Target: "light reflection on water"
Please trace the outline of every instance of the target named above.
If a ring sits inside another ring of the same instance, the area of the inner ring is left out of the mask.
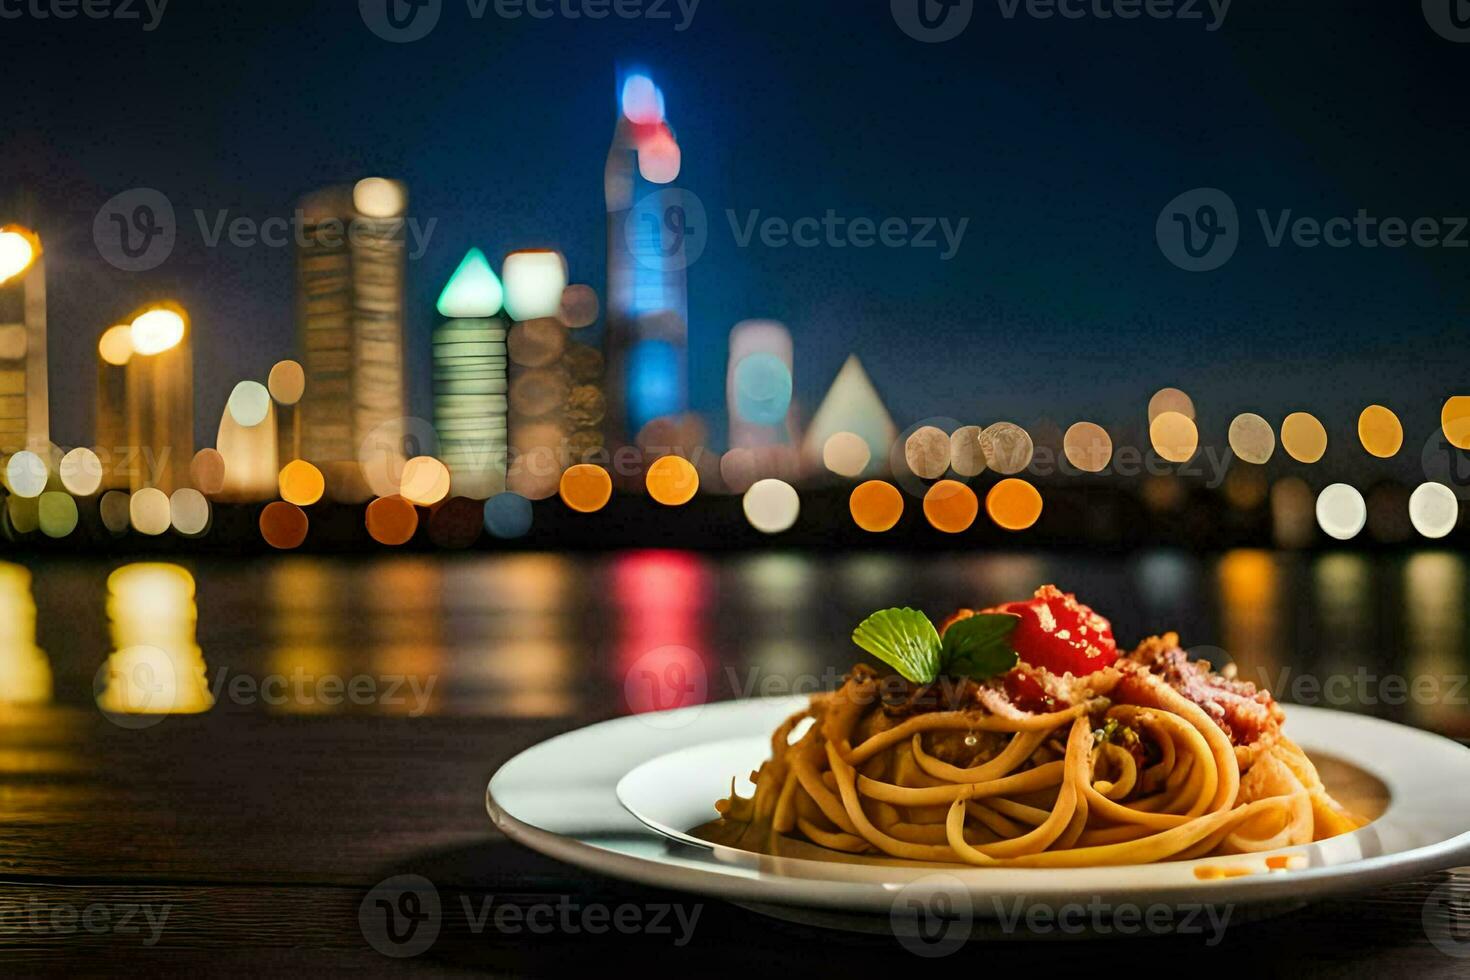
[[[1374,556],[1343,552],[1315,556],[1242,550],[1206,558],[1169,550],[1122,557],[948,555],[928,560],[883,553],[831,555],[773,553],[727,557],[651,551],[592,556],[534,554],[440,558],[405,556],[349,561],[301,556],[253,563],[193,562],[189,567],[197,584],[197,637],[175,637],[186,654],[202,649],[212,710],[192,685],[178,709],[298,714],[367,713],[410,716],[443,714],[584,719],[740,696],[804,691],[833,681],[856,657],[847,634],[876,607],[909,604],[938,617],[961,605],[980,607],[1028,594],[1039,583],[1054,581],[1107,614],[1124,644],[1154,632],[1177,631],[1187,647],[1236,664],[1241,677],[1271,686],[1282,698],[1377,714],[1470,737],[1470,692],[1462,681],[1470,661],[1465,559],[1448,551]],[[94,679],[112,651],[105,600],[110,566],[72,561],[34,564],[33,577],[0,575],[0,701],[45,701],[53,684],[60,704],[90,705]],[[25,614],[33,598],[39,612],[30,631]]]

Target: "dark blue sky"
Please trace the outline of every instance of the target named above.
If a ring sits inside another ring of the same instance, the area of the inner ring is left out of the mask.
[[[812,409],[849,350],[861,354],[902,425],[933,414],[973,421],[1092,418],[1111,426],[1137,423],[1152,390],[1173,383],[1196,396],[1206,439],[1219,442],[1235,412],[1313,410],[1326,420],[1346,464],[1352,425],[1361,406],[1380,401],[1400,411],[1416,454],[1446,395],[1470,388],[1464,347],[1470,249],[1269,248],[1255,210],[1306,216],[1447,217],[1470,214],[1465,172],[1470,48],[1435,35],[1416,4],[1363,0],[1238,5],[1215,33],[1198,21],[1004,18],[998,0],[978,0],[970,28],[950,43],[920,44],[898,29],[886,0],[703,0],[685,32],[668,20],[507,20],[449,0],[428,38],[390,45],[367,30],[355,2],[172,2],[155,31],[124,21],[0,19],[7,66],[0,206],[41,227],[50,255],[54,440],[68,444],[89,439],[95,334],[143,298],[172,292],[195,314],[202,432],[211,433],[230,387],[294,351],[290,249],[205,247],[193,210],[259,219],[288,215],[303,190],[379,172],[408,181],[419,220],[438,219],[425,256],[411,266],[415,407],[427,411],[427,337],[435,295],[471,244],[498,258],[512,248],[551,245],[567,253],[574,279],[603,287],[602,169],[614,121],[617,67],[643,64],[660,82],[685,155],[679,186],[699,196],[710,216],[708,249],[690,272],[691,389],[697,410],[723,415],[724,345],[729,328],[744,317],[780,318],[796,335],[796,395]],[[970,219],[959,254],[944,263],[935,249],[740,248],[725,214],[775,216]],[[92,243],[92,218],[106,199],[138,185],[163,190],[179,213],[179,241],[167,263],[151,273],[125,274],[104,264]],[[1241,212],[1241,243],[1234,259],[1216,272],[1187,274],[1165,260],[1153,232],[1161,208],[1179,193],[1201,186],[1225,189]]]

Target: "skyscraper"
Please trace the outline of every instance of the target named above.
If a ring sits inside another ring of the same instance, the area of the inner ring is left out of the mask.
[[[607,433],[610,445],[631,443],[648,421],[684,412],[687,406],[687,366],[688,314],[686,270],[688,262],[688,217],[681,192],[663,187],[678,178],[682,163],[678,142],[666,121],[664,96],[647,75],[631,74],[621,84],[619,115],[605,170],[605,189],[608,229],[605,354],[607,366]]]
[[[298,323],[307,385],[302,407],[302,454],[324,472],[330,493],[338,499],[357,500],[396,493],[406,455],[406,385],[404,369],[404,325],[407,191],[401,183],[377,177],[314,192],[300,202],[304,225],[298,252]]]
[[[434,423],[440,444],[440,459],[450,468],[453,495],[485,500],[503,491],[506,481],[508,384],[507,377],[507,322],[499,317],[505,296],[503,287],[480,248],[471,248],[439,297],[436,309],[444,319],[434,330],[432,341]]]
[[[47,363],[45,263],[38,237],[14,225],[0,229],[0,453],[12,453],[27,449],[42,451],[49,445],[49,403]]]

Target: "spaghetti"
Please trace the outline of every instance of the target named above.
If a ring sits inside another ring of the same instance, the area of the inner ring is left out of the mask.
[[[777,838],[800,838],[835,852],[917,861],[992,866],[1051,868],[1133,864],[1279,849],[1345,833],[1363,824],[1329,796],[1310,758],[1280,732],[1283,713],[1268,694],[1186,658],[1174,634],[1148,640],[1132,653],[1078,676],[1033,662],[1056,661],[1045,645],[1026,641],[1024,616],[1010,638],[1019,649],[1014,668],[991,678],[941,676],[920,684],[858,665],[835,692],[820,694],[773,733],[771,758],[754,774],[755,794],[719,801],[711,837],[748,849],[776,854]],[[1077,632],[1057,623],[1067,601],[1105,627],[1107,622],[1050,587],[1037,592],[1043,638],[1075,641]],[[1094,629],[1087,654],[1105,662],[1111,629]]]

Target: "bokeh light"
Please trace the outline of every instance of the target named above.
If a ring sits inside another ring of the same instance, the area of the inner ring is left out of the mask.
[[[800,502],[798,493],[789,483],[776,479],[764,479],[753,484],[743,497],[743,510],[748,521],[757,531],[772,535],[787,531],[796,523],[800,512]]]
[[[692,500],[699,488],[699,477],[694,465],[680,456],[667,455],[658,459],[649,467],[645,482],[649,494],[656,502],[668,506],[681,506]]]
[[[774,426],[784,422],[789,411],[793,390],[793,379],[787,364],[778,355],[767,352],[757,352],[744,357],[736,366],[734,379],[736,411],[741,419],[757,425]]]
[[[975,493],[965,484],[952,480],[941,480],[930,487],[924,498],[923,509],[926,517],[932,527],[944,533],[957,534],[970,528],[978,515],[979,501]]]
[[[282,360],[273,366],[268,376],[267,386],[269,394],[279,405],[290,406],[297,404],[304,395],[306,384],[305,371],[301,364],[293,360]]]
[[[1164,411],[1154,418],[1150,425],[1150,440],[1155,452],[1164,460],[1174,463],[1185,463],[1192,459],[1198,449],[1199,439],[1198,430],[1193,419],[1177,411]]]
[[[264,422],[271,412],[271,397],[268,389],[257,381],[242,381],[235,386],[227,403],[227,410],[235,423],[244,428],[252,428]]]
[[[867,468],[871,460],[871,451],[866,441],[856,434],[844,431],[835,433],[829,437],[823,446],[822,453],[824,466],[831,472],[841,477],[854,478],[860,476]]]
[[[682,166],[682,151],[677,141],[666,126],[659,126],[638,144],[637,155],[639,174],[649,183],[661,185],[671,183],[678,179]]]
[[[417,530],[419,521],[415,506],[400,496],[394,495],[376,499],[369,504],[365,517],[366,527],[371,537],[380,544],[391,546],[400,546],[411,540]]]
[[[849,502],[850,513],[857,526],[868,532],[879,533],[891,530],[900,520],[904,511],[904,502],[902,494],[895,486],[883,480],[870,480],[853,489]]]
[[[107,364],[118,367],[125,366],[134,354],[131,327],[127,325],[115,325],[104,332],[98,341],[98,356]]]
[[[187,537],[195,537],[203,534],[208,530],[211,516],[210,504],[203,494],[192,488],[181,488],[173,493],[170,498],[170,521],[175,531]]]
[[[29,534],[39,529],[39,497],[23,497],[12,495],[4,500],[6,516],[9,522],[10,530],[21,535]]]
[[[129,502],[130,521],[133,528],[140,533],[150,536],[162,535],[170,528],[172,519],[169,497],[160,489],[149,487],[140,490],[133,494]]]
[[[223,455],[215,448],[206,448],[198,451],[190,462],[190,478],[195,488],[199,490],[207,496],[218,494],[225,488],[226,465]]]
[[[41,531],[47,538],[60,539],[69,535],[77,528],[78,518],[78,509],[74,498],[66,492],[49,491],[40,495],[38,502],[38,523]]]
[[[1275,435],[1269,422],[1260,415],[1252,413],[1242,413],[1233,419],[1229,428],[1228,437],[1229,445],[1237,457],[1245,462],[1258,465],[1267,463],[1274,453],[1276,442]]]
[[[571,284],[562,293],[561,306],[558,316],[561,322],[570,329],[581,329],[594,325],[600,314],[600,304],[597,292],[590,286],[583,284]]]
[[[1031,464],[1034,453],[1034,443],[1029,433],[1019,425],[1009,422],[997,422],[984,429],[981,435],[981,442],[989,468],[1004,476],[1010,476],[1026,470]]]
[[[353,207],[363,216],[380,219],[401,216],[407,208],[407,193],[403,185],[396,181],[380,177],[369,177],[356,182],[353,191]]]
[[[1459,449],[1470,450],[1470,396],[1455,396],[1448,399],[1442,408],[1441,417],[1442,429],[1449,443]]]
[[[289,502],[276,501],[269,504],[262,510],[259,520],[259,527],[263,538],[270,546],[279,550],[294,550],[303,544],[309,532],[309,518],[301,508]],[[369,515],[369,529],[372,534],[371,515]],[[403,543],[386,541],[382,543]]]
[[[1358,420],[1358,432],[1360,440],[1365,450],[1372,455],[1379,458],[1390,458],[1397,454],[1402,446],[1404,436],[1402,426],[1396,414],[1390,409],[1384,406],[1374,404],[1364,409]]]
[[[144,312],[132,321],[130,329],[131,346],[135,354],[152,356],[166,352],[182,342],[187,331],[187,325],[181,312],[171,307],[157,307]]]
[[[515,493],[505,492],[488,499],[484,506],[484,521],[487,532],[499,539],[514,539],[522,537],[530,532],[533,522],[533,507],[529,500]]]
[[[411,503],[421,506],[433,506],[449,496],[452,475],[444,464],[431,456],[419,456],[409,460],[404,464],[399,495]]]
[[[1113,445],[1111,438],[1103,427],[1095,423],[1083,421],[1072,425],[1064,435],[1063,444],[1064,454],[1071,465],[1082,472],[1099,473],[1106,469],[1112,459]]]
[[[1275,483],[1270,490],[1270,502],[1274,537],[1278,545],[1285,548],[1303,548],[1311,544],[1314,534],[1315,512],[1315,497],[1305,481],[1297,477],[1288,477]]]
[[[909,435],[904,444],[905,460],[911,472],[922,479],[939,479],[949,470],[952,455],[950,436],[941,429],[933,426],[922,426]]]
[[[1459,519],[1459,501],[1453,490],[1444,484],[1427,482],[1416,488],[1409,500],[1409,516],[1414,528],[1423,536],[1430,539],[1439,539],[1445,537],[1453,531]]]
[[[78,497],[89,497],[97,493],[101,486],[103,475],[101,460],[91,448],[78,447],[71,450],[62,457],[58,469],[62,484],[68,493]]]
[[[504,303],[504,288],[482,250],[472,247],[452,275],[439,297],[436,308],[441,316],[451,319],[463,318],[484,319],[493,317],[501,311]]]
[[[23,498],[36,498],[45,490],[49,477],[49,470],[44,459],[33,451],[20,451],[11,456],[6,462],[4,474],[6,486],[13,495]]]
[[[114,490],[104,494],[99,503],[99,516],[105,529],[111,534],[116,536],[127,533],[131,523],[130,498],[129,493]]]
[[[642,126],[656,125],[664,121],[665,113],[665,102],[663,94],[648,76],[640,73],[636,73],[628,76],[622,87],[620,102],[623,114],[629,121]]]
[[[611,498],[612,488],[611,478],[605,469],[595,464],[577,464],[567,469],[561,476],[559,494],[563,502],[572,510],[586,514],[595,513],[605,507]]]
[[[16,228],[7,228],[0,231],[0,283],[3,283],[25,272],[36,256],[36,249],[30,236]]]
[[[505,260],[503,268],[504,302],[505,311],[515,321],[526,321],[544,318],[554,318],[560,310],[562,296],[567,286],[567,269],[565,261],[559,253],[551,250],[524,250],[511,253]]]
[[[1288,454],[1299,462],[1310,464],[1318,462],[1325,454],[1328,440],[1326,430],[1318,419],[1309,413],[1297,412],[1287,416],[1281,426],[1281,444]]]
[[[278,479],[279,492],[283,501],[301,507],[311,506],[320,501],[325,492],[325,482],[323,474],[316,466],[304,460],[294,460],[281,469]]]
[[[968,478],[974,477],[985,471],[987,467],[982,427],[975,425],[958,427],[949,437],[950,466],[958,476]]]
[[[480,502],[464,497],[452,497],[434,509],[429,518],[428,529],[429,540],[436,546],[445,549],[460,550],[471,547],[478,539],[483,529],[483,510]]]
[[[1319,494],[1316,504],[1316,515],[1318,524],[1325,533],[1338,540],[1350,540],[1361,532],[1367,521],[1367,506],[1362,494],[1355,488],[1347,484],[1335,483],[1327,487]]]
[[[1178,388],[1166,387],[1156,392],[1150,400],[1148,407],[1148,418],[1151,425],[1159,415],[1170,412],[1181,414],[1192,421],[1196,420],[1196,408],[1190,396]]]
[[[1043,509],[1043,500],[1039,491],[1030,483],[1022,479],[1010,478],[999,482],[991,488],[986,498],[986,510],[991,519],[997,526],[1010,531],[1019,531],[1029,529],[1039,520]]]

